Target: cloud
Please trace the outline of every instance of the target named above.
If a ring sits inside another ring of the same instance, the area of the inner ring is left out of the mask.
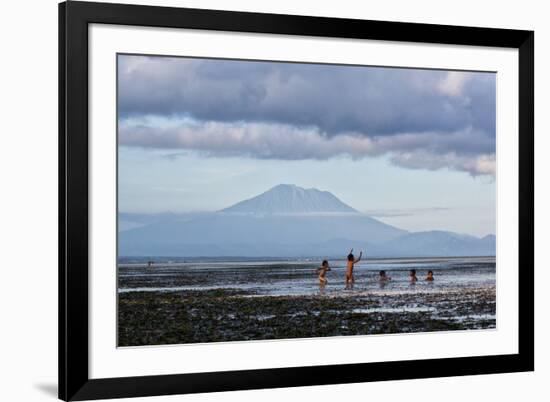
[[[453,152],[442,154],[438,154],[426,152],[410,152],[406,151],[392,155],[391,160],[395,165],[407,168],[414,169],[418,169],[437,170],[445,168],[453,170],[463,171],[467,172],[473,176],[485,175],[494,176],[496,172],[496,161],[495,154],[483,154],[470,156],[462,155],[458,155]]]
[[[372,217],[382,218],[405,217],[423,215],[435,212],[443,212],[452,210],[452,208],[446,207],[429,207],[427,208],[415,208],[393,209],[372,210],[364,211],[365,214]]]
[[[304,126],[315,126],[329,136],[350,131],[381,135],[391,135],[402,132],[419,132],[428,131],[451,132],[470,126],[494,136],[495,118],[495,75],[491,73],[473,73],[430,70],[310,64],[135,56],[119,56],[119,113],[122,118],[146,115],[191,117],[197,120],[228,122],[243,121],[266,122]]]
[[[143,122],[130,124],[121,124],[119,128],[119,141],[121,145],[147,148],[192,150],[200,152],[204,155],[218,157],[251,157],[261,159],[299,160],[308,159],[323,160],[335,157],[349,157],[357,159],[388,154],[394,164],[407,168],[437,170],[445,167],[468,172],[473,175],[494,175],[494,152],[492,155],[490,140],[485,146],[471,147],[479,133],[471,129],[460,131],[450,134],[428,133],[407,133],[391,136],[375,136],[371,137],[352,132],[328,137],[314,127],[301,127],[272,123],[232,123],[180,121],[176,124],[159,127],[157,122],[149,126]],[[487,153],[479,155],[478,148],[484,149]],[[168,154],[172,159],[175,154]]]
[[[455,97],[462,95],[466,82],[470,79],[471,75],[470,73],[454,71],[449,71],[443,79],[441,79],[437,86],[440,92],[443,94]]]
[[[244,156],[253,158],[290,160],[347,157],[358,159],[386,154],[394,164],[411,169],[448,169],[464,171],[474,175],[494,175],[496,143],[496,74],[465,72],[372,67],[163,57],[119,56],[119,130],[121,145],[196,151],[208,156]]]

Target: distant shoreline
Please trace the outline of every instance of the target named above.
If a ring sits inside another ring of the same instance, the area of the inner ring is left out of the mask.
[[[344,260],[346,256],[324,256],[302,257],[186,257],[164,256],[147,256],[143,257],[118,257],[118,265],[137,263],[147,263],[150,261],[154,263],[206,263],[227,262],[231,263],[270,262],[290,262],[315,263],[322,259],[335,260]],[[367,256],[363,261],[376,262],[389,262],[394,261],[402,263],[423,261],[424,262],[437,262],[466,259],[471,260],[496,259],[495,255],[479,256],[423,256],[419,257],[415,256],[401,257],[373,257],[371,258]]]

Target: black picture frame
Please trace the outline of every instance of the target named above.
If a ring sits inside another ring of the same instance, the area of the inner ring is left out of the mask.
[[[284,15],[70,1],[59,4],[59,371],[59,398],[65,400],[82,400],[298,386],[512,372],[534,371],[534,31],[391,22]],[[513,48],[519,50],[519,258],[522,274],[519,278],[519,341],[518,354],[319,366],[99,379],[89,379],[88,320],[88,263],[89,259],[88,216],[88,25],[92,23],[158,27],[187,28],[206,30],[312,36]]]

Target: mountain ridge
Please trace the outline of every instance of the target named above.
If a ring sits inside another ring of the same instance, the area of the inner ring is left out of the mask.
[[[410,232],[390,225],[359,212],[340,200],[330,192],[303,188],[293,185],[281,184],[249,199],[239,202],[219,211],[190,214],[160,214],[143,217],[119,213],[119,255],[124,257],[153,255],[160,256],[165,255],[189,257],[226,257],[239,256],[262,257],[291,257],[334,256],[347,252],[348,248],[366,249],[367,255],[378,257],[486,256],[495,255],[496,239],[492,234],[479,238],[474,236],[441,230]]]
[[[357,213],[359,212],[343,202],[331,193],[327,191],[322,191],[315,188],[306,189],[292,184],[279,184],[259,195],[239,202],[221,210],[220,212],[233,213],[269,213],[273,214],[288,213]]]

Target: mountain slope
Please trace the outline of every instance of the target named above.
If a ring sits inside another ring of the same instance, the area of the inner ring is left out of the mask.
[[[145,255],[198,256],[280,256],[286,257],[320,255],[327,251],[326,247],[335,240],[344,239],[342,246],[351,242],[358,244],[379,243],[399,237],[407,232],[360,214],[314,215],[269,215],[222,213],[212,213],[201,215],[189,220],[161,221],[157,223],[119,233],[119,254],[125,256]],[[338,252],[345,253],[346,249]]]
[[[226,257],[284,257],[343,256],[352,248],[366,250],[367,255],[375,257],[495,255],[496,241],[494,234],[481,238],[449,232],[433,231],[410,233],[362,214],[341,201],[331,193],[314,189],[305,189],[292,185],[279,185],[255,197],[240,202],[219,212],[179,214],[160,214],[147,216],[136,214],[119,214],[119,256]]]
[[[494,235],[490,235],[480,239],[476,237],[452,232],[442,231],[425,231],[421,232],[409,233],[399,237],[383,243],[375,248],[377,254],[392,256],[405,256],[409,257],[420,256],[493,256],[496,252],[496,244]]]
[[[276,213],[346,213],[359,212],[341,201],[328,191],[322,191],[315,189],[306,189],[293,185],[285,184],[281,184],[255,197],[240,202],[221,211],[223,212],[236,213],[259,213],[263,214]]]

